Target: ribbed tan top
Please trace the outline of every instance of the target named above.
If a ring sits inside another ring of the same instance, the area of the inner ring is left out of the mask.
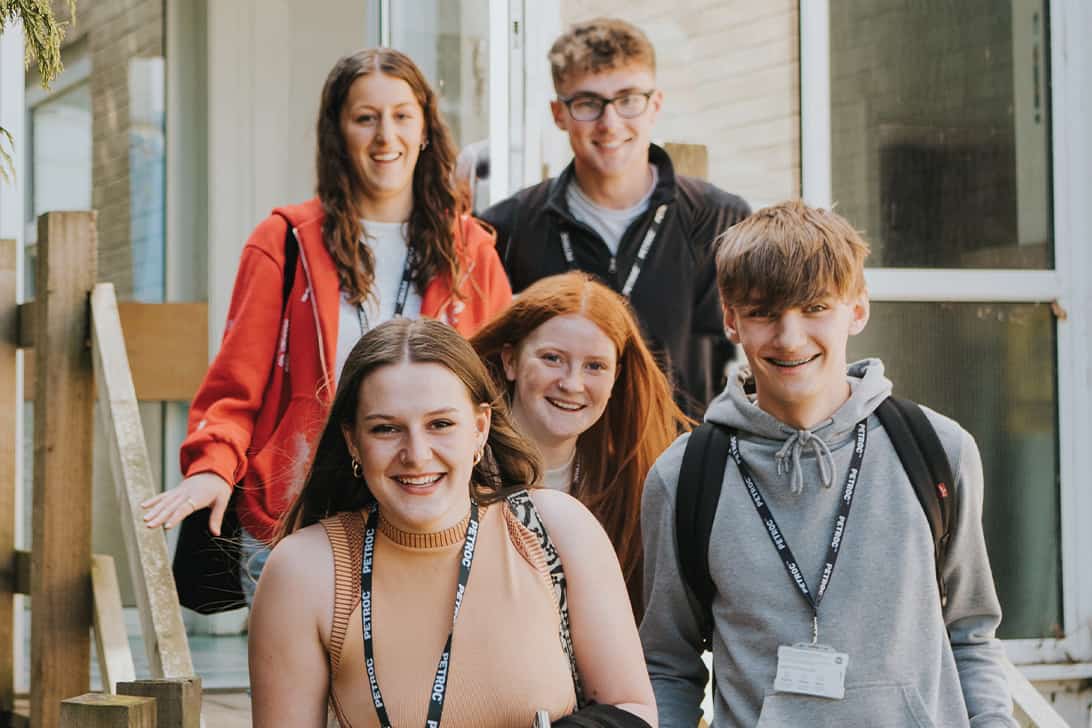
[[[482,508],[474,562],[454,634],[442,726],[450,728],[465,726],[507,728],[530,725],[537,709],[546,709],[554,720],[573,712],[575,698],[569,666],[560,642],[558,610],[542,550],[535,535],[518,522],[504,502]],[[377,678],[393,725],[402,728],[424,727],[432,684],[441,651],[450,631],[458,569],[468,519],[440,533],[418,534],[402,532],[381,517],[373,577],[373,623]],[[331,701],[342,726],[370,727],[379,725],[364,667],[360,599],[360,579],[365,513],[338,514],[322,522],[334,552],[335,602],[329,650],[331,670]]]

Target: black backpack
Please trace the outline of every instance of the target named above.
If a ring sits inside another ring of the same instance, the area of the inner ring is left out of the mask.
[[[191,513],[182,521],[172,566],[172,570],[181,605],[202,614],[214,614],[247,606],[241,582],[241,527],[236,510],[235,489],[224,513],[220,537],[214,537],[208,529],[209,509],[205,508]],[[288,300],[293,285],[299,255],[298,242],[294,234],[292,223],[284,217],[287,227],[285,242],[285,259],[282,289],[282,319],[287,308]]]
[[[715,590],[709,571],[708,554],[710,536],[729,457],[730,428],[706,421],[691,433],[685,449],[679,476],[676,509],[676,537],[681,570],[684,580],[698,599],[703,611],[702,638],[704,649],[710,650],[713,625],[711,606]],[[920,407],[912,401],[888,396],[877,408],[876,413],[894,446],[928,520],[933,538],[936,574],[942,607],[947,605],[947,591],[942,576],[950,534],[954,507],[952,490],[954,482],[951,466],[935,430]]]

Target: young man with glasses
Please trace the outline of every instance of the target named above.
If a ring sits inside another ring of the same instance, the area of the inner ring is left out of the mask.
[[[576,25],[556,40],[549,54],[557,97],[550,105],[556,126],[567,133],[575,159],[559,176],[523,190],[483,212],[482,217],[497,230],[499,251],[515,293],[544,277],[576,268],[595,274],[631,301],[650,345],[673,382],[680,399],[691,413],[698,414],[720,385],[726,347],[717,296],[712,252],[714,240],[720,233],[749,214],[747,202],[700,180],[676,174],[665,150],[650,142],[652,129],[663,102],[663,94],[655,85],[655,51],[643,32],[628,22],[602,18]]]

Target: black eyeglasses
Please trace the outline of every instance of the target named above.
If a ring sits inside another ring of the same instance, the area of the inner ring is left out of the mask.
[[[558,98],[566,107],[572,119],[579,121],[594,121],[600,119],[607,106],[613,104],[616,112],[622,118],[634,118],[640,115],[647,109],[651,95],[655,94],[655,88],[645,92],[629,91],[609,99],[595,94],[583,93],[566,98]]]

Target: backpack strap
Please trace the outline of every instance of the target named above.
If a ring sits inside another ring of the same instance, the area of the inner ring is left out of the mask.
[[[705,650],[711,650],[713,626],[711,609],[715,588],[709,570],[708,554],[711,530],[719,501],[730,445],[730,433],[728,429],[706,421],[690,433],[686,446],[678,479],[676,509],[676,534],[679,563],[684,581],[697,598],[702,609],[702,643]]]
[[[572,641],[567,600],[567,585],[563,567],[558,551],[552,542],[528,492],[524,489],[511,494],[506,497],[507,504],[512,513],[521,524],[535,535],[546,559],[546,564],[557,602],[560,620],[559,635],[562,647],[568,659],[578,708],[584,707],[587,703],[578,671]]]
[[[947,589],[942,575],[950,538],[954,507],[952,495],[954,480],[950,462],[935,430],[920,406],[911,401],[891,396],[881,402],[876,412],[893,445],[928,520],[933,538],[936,573],[942,608],[947,606]]]
[[[680,568],[684,581],[698,600],[703,612],[702,643],[706,650],[711,649],[713,622],[711,610],[715,589],[709,570],[709,541],[729,456],[730,429],[706,421],[691,433],[686,445],[678,480],[676,510],[676,536]],[[954,510],[953,496],[954,480],[952,468],[938,435],[919,405],[909,400],[889,397],[881,403],[876,412],[893,445],[930,525],[934,543],[935,569],[942,607],[947,606],[947,590],[943,575]]]
[[[299,253],[298,242],[294,233],[292,223],[284,216],[277,213],[286,222],[285,253],[285,259],[283,273],[282,298],[282,318],[283,318],[294,281]]]

